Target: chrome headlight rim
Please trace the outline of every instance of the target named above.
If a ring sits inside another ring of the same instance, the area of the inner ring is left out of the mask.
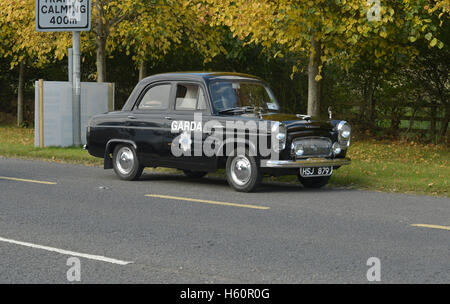
[[[339,143],[341,144],[341,148],[343,149],[347,148],[350,144],[351,132],[351,125],[346,121],[340,121],[338,125],[337,126],[338,135]]]

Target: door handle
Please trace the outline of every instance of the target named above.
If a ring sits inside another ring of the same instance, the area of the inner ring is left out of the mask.
[[[128,115],[128,118],[131,119],[136,119],[136,116],[132,115]]]

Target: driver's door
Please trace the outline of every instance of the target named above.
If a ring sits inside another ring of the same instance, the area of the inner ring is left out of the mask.
[[[173,145],[177,145],[178,151],[183,156],[176,156],[171,151],[169,159],[175,163],[177,168],[183,169],[200,170],[207,170],[213,162],[213,159],[205,157],[203,150],[203,142],[208,135],[203,132],[203,125],[210,117],[210,106],[207,97],[205,88],[202,83],[192,82],[177,82],[174,87],[175,95],[173,107],[173,111],[166,119],[166,126],[170,127],[171,131],[169,136],[165,138],[165,146],[172,148]],[[180,143],[180,139],[185,140]]]

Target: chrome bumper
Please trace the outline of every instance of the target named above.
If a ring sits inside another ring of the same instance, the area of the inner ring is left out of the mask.
[[[333,166],[333,167],[345,165],[349,165],[351,162],[350,158],[331,159],[321,158],[308,158],[308,159],[292,161],[294,160],[261,160],[261,167],[274,168],[291,168],[312,167],[320,167]]]

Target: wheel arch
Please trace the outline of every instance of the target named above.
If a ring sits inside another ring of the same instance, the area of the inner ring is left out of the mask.
[[[229,138],[231,139],[226,139],[221,145],[217,151],[216,154],[216,167],[218,168],[222,167],[221,165],[226,163],[227,158],[231,155],[226,155],[226,149],[225,147],[229,144],[244,144],[244,147],[252,151],[253,155],[258,155],[258,151],[254,144],[254,143],[247,139],[243,138]],[[230,152],[234,152],[234,151],[236,147],[233,147],[233,150]]]
[[[122,139],[110,139],[106,144],[105,148],[104,159],[104,169],[112,169],[113,167],[113,161],[110,155],[114,150],[117,145],[121,143],[123,144],[127,144],[131,145],[137,152],[137,145],[134,141],[130,140]]]

